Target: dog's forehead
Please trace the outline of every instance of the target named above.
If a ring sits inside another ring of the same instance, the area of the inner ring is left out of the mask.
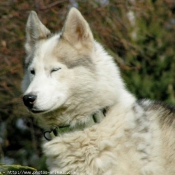
[[[50,58],[48,57],[54,54],[53,53],[55,49],[56,48],[60,38],[60,35],[55,35],[48,39],[39,41],[36,46],[36,50],[35,55],[36,55],[41,58],[46,60]]]
[[[53,63],[53,61],[56,61],[66,65],[69,68],[73,68],[79,66],[84,66],[90,68],[94,67],[93,66],[92,61],[89,55],[83,53],[83,52],[75,50],[74,46],[70,45],[70,43],[63,39],[62,40],[60,34],[58,34],[46,40],[41,41],[37,44],[36,49],[35,56],[38,60],[39,61],[40,59],[44,60],[45,63],[49,65],[51,63]]]

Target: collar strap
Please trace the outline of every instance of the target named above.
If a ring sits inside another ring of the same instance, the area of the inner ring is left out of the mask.
[[[45,131],[44,131],[43,135],[44,133],[44,138],[49,141],[53,139],[54,137],[59,136],[65,133],[69,133],[75,131],[79,131],[84,130],[84,129],[92,126],[98,123],[99,123],[105,118],[106,114],[106,108],[105,108],[101,110],[100,110],[95,113],[91,115],[90,120],[86,123],[78,124],[74,127],[70,127],[70,125],[62,126],[57,127],[51,130]]]

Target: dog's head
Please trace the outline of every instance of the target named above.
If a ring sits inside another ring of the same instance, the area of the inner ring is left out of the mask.
[[[73,8],[68,13],[62,32],[53,35],[41,22],[38,18],[36,13],[32,11],[29,16],[26,28],[26,44],[25,46],[27,55],[25,61],[25,75],[22,84],[24,94],[23,99],[25,106],[34,113],[41,113],[43,117],[44,122],[50,122],[50,126],[54,123],[58,125],[63,124],[71,124],[73,125],[78,122],[86,122],[87,118],[95,112],[105,107],[113,105],[118,101],[123,101],[125,95],[121,96],[121,94],[125,94],[125,88],[119,72],[111,57],[104,51],[103,47],[93,39],[92,33],[88,24],[81,14],[77,9]]]
[[[92,76],[89,76],[95,67],[92,63],[91,55],[93,54],[94,44],[93,37],[90,29],[88,24],[77,9],[72,8],[69,12],[64,26],[62,32],[54,35],[42,24],[37,15],[33,10],[28,17],[26,28],[26,42],[25,47],[27,55],[25,61],[25,75],[22,84],[22,88],[24,92],[23,100],[25,105],[28,109],[34,113],[44,113],[52,111],[61,107],[67,102],[68,102],[70,97],[76,96],[77,93],[81,98],[81,89],[86,85],[89,89],[90,87],[87,83],[88,81],[92,81]],[[86,79],[86,83],[85,85],[85,80],[82,79]],[[81,74],[82,76],[78,76]],[[90,78],[91,80],[87,80]]]

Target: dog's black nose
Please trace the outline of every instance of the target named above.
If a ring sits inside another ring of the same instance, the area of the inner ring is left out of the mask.
[[[23,96],[23,101],[26,107],[27,106],[29,108],[33,108],[33,106],[36,100],[37,96],[32,94],[28,94]]]

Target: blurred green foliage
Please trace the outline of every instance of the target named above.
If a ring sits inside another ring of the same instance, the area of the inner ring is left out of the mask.
[[[67,12],[71,6],[77,6],[89,23],[94,34],[95,39],[104,45],[105,49],[113,56],[120,67],[124,79],[129,90],[139,98],[149,98],[153,100],[161,100],[175,105],[175,96],[174,92],[175,86],[175,58],[174,54],[175,38],[175,0],[146,0],[142,1],[126,0],[94,0],[90,1],[86,0],[62,0],[58,1],[46,0],[28,0],[24,1],[10,0],[2,0],[0,3],[0,161],[7,164],[17,164],[26,165],[34,167],[38,170],[46,169],[45,162],[45,158],[42,154],[41,145],[43,139],[42,134],[42,129],[38,127],[31,114],[26,111],[21,100],[22,94],[20,86],[23,74],[23,60],[25,56],[24,48],[25,38],[25,25],[30,10],[35,10],[38,14],[42,22],[53,32],[60,31],[63,25]]]
[[[15,174],[23,174],[23,170],[24,171],[29,174],[32,174],[32,172],[36,172],[37,170],[31,167],[18,165],[6,165],[0,164],[0,175]]]

